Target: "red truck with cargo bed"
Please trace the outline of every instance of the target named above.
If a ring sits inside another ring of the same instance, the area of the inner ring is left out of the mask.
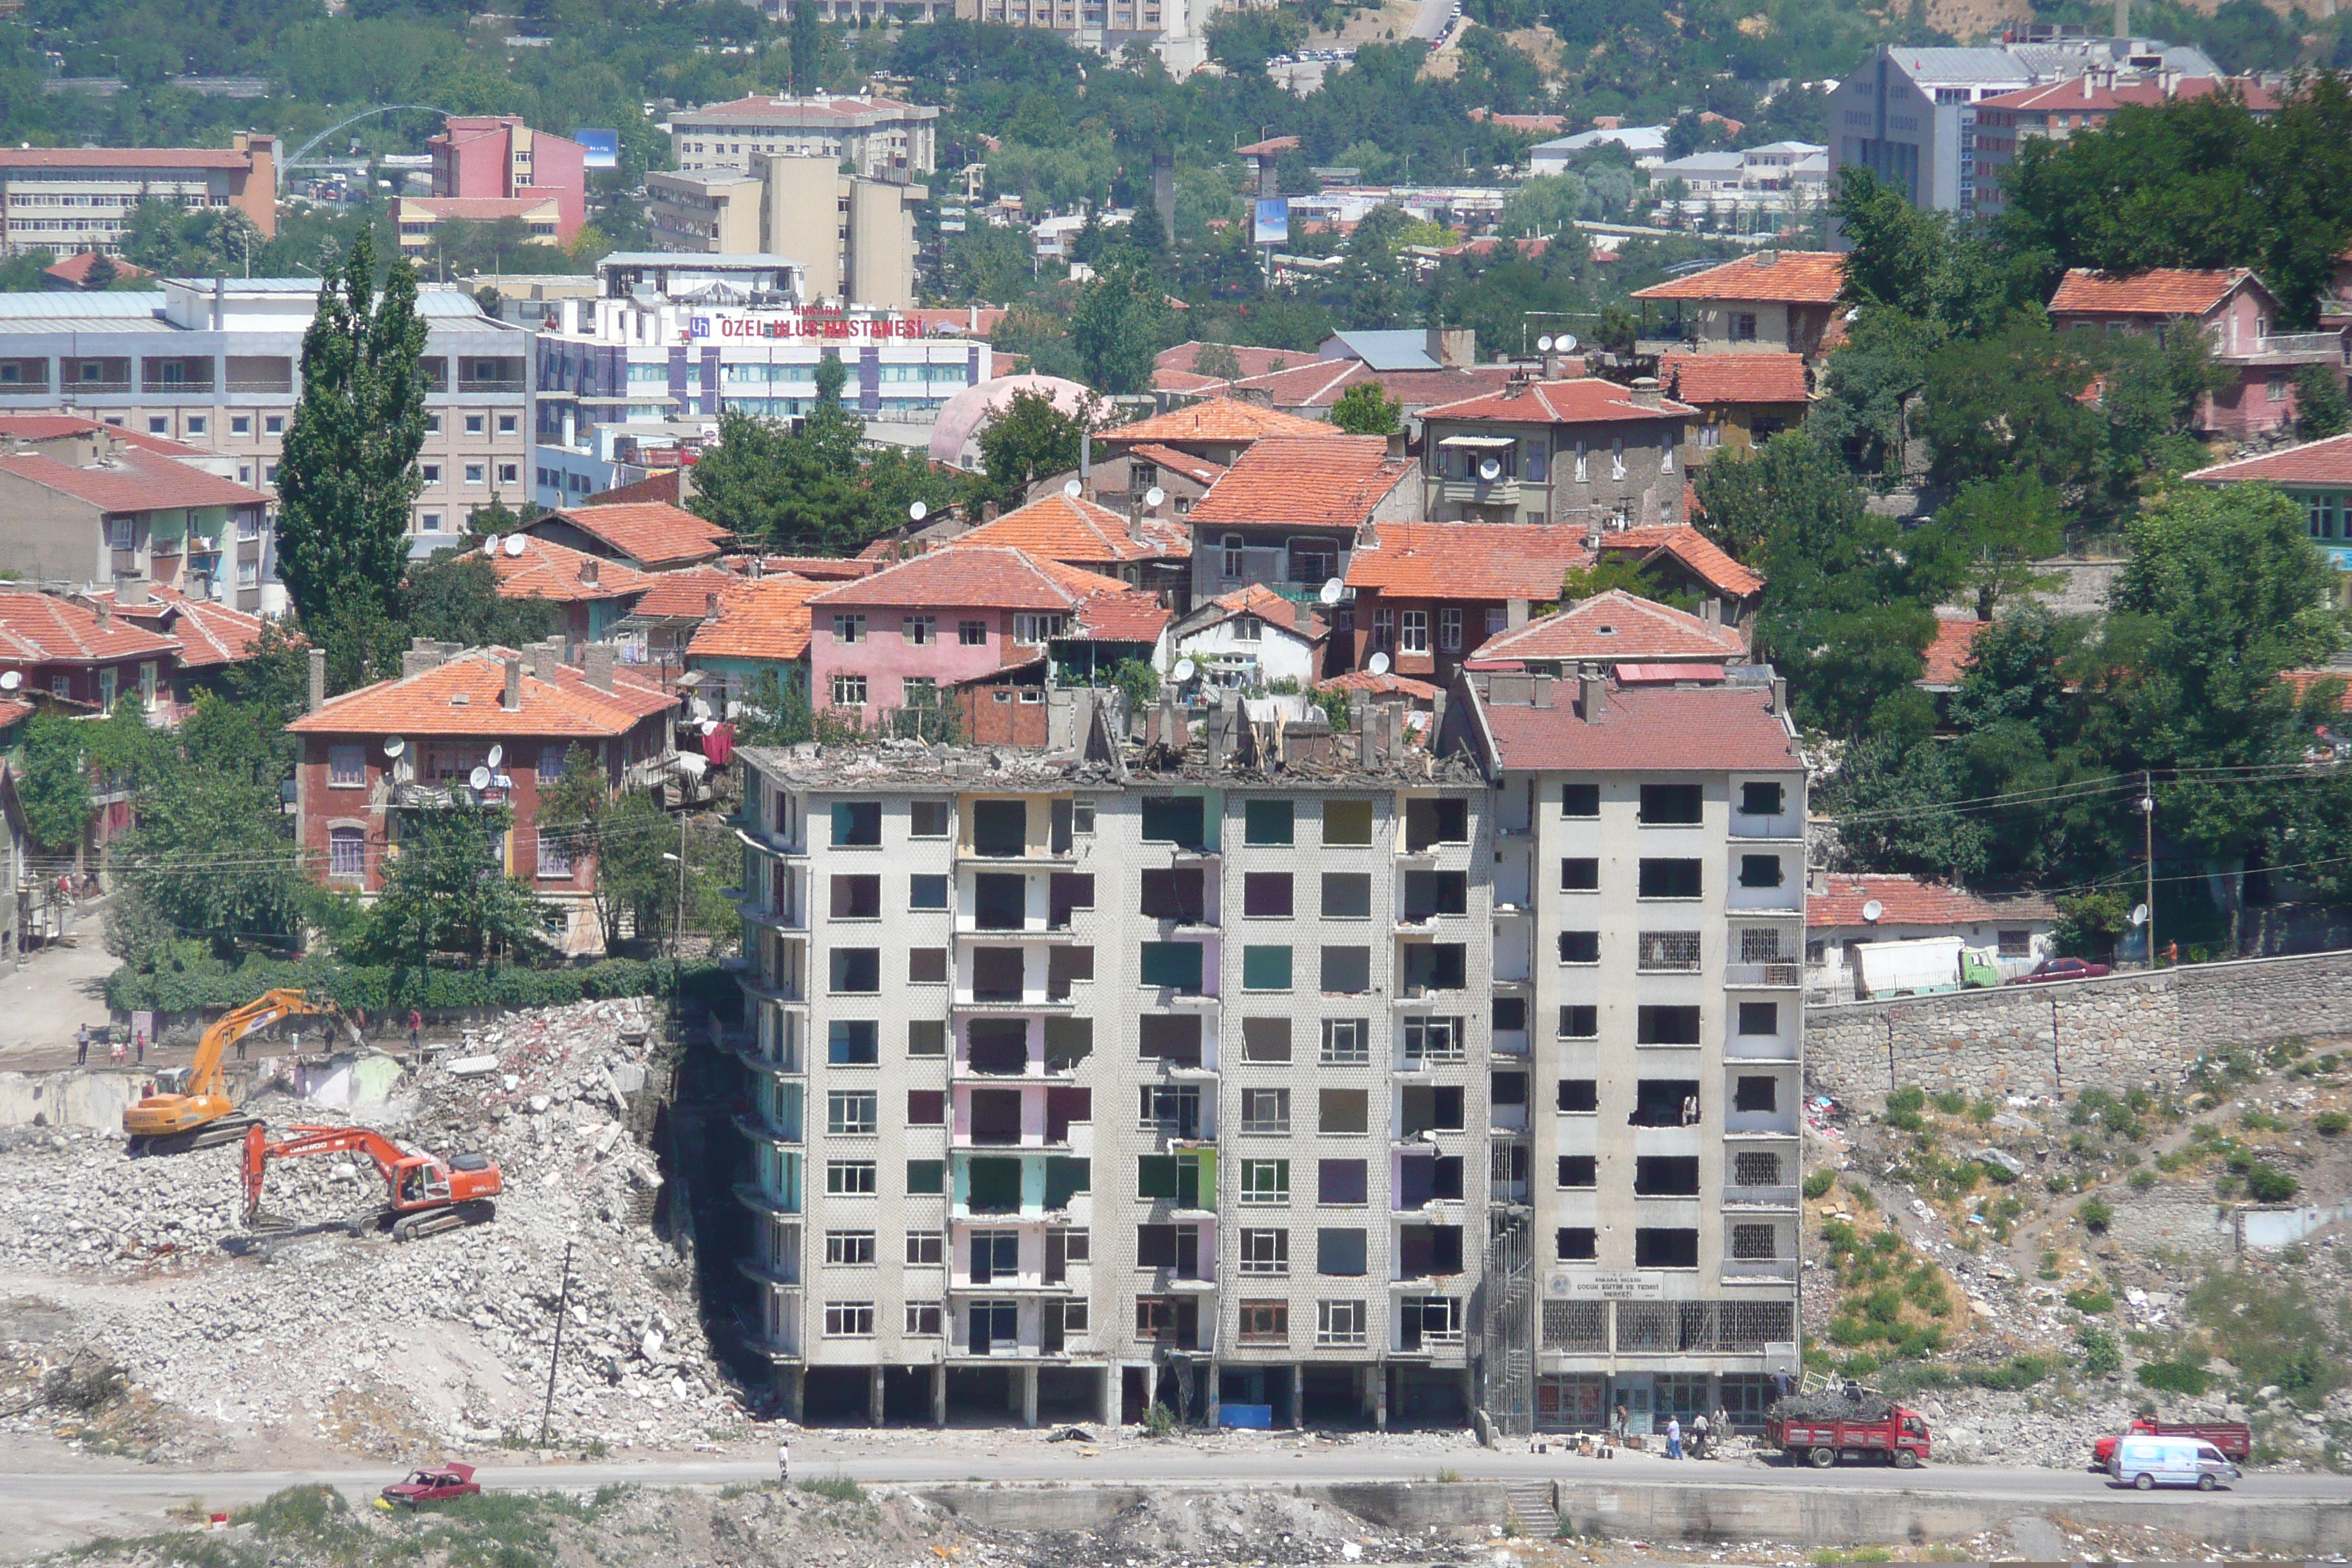
[[[1828,1468],[1845,1457],[1876,1456],[1885,1458],[1899,1468],[1915,1468],[1930,1456],[1930,1433],[1924,1418],[1911,1411],[1896,1405],[1883,1421],[1811,1420],[1795,1417],[1768,1417],[1767,1439],[1793,1458],[1802,1457],[1816,1468]]]
[[[2179,1436],[2192,1437],[2211,1443],[2226,1458],[2242,1465],[2248,1461],[2252,1447],[2250,1427],[2242,1422],[2164,1422],[2148,1416],[2135,1417],[2125,1435]],[[2107,1473],[2120,1437],[2117,1434],[2096,1438],[2090,1469]]]

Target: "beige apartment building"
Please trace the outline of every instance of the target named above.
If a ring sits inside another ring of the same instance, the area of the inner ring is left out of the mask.
[[[12,256],[45,249],[62,257],[89,251],[117,256],[131,212],[142,200],[163,200],[184,206],[232,209],[245,213],[267,238],[276,235],[276,136],[237,132],[229,148],[0,148],[0,214],[5,214],[5,234],[0,234],[0,254]]]
[[[1070,36],[1075,40],[1108,48],[1135,38],[1154,39],[1171,27],[1182,28],[1188,17],[1181,0],[956,0],[955,14],[959,19],[1043,27]],[[1171,19],[1163,25],[1163,13]]]
[[[782,256],[803,264],[804,299],[901,310],[914,307],[917,247],[914,205],[929,197],[926,186],[842,174],[830,157],[751,153],[748,173],[698,174],[661,172],[648,174],[649,217],[656,243],[664,250],[697,254]]]
[[[938,108],[873,97],[751,97],[672,114],[670,123],[675,167],[685,173],[750,172],[752,154],[823,158],[847,164],[862,178],[910,181],[935,172]]]

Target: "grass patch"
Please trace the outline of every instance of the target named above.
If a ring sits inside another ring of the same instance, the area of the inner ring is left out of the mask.
[[[2074,1214],[2085,1229],[2095,1235],[2104,1235],[2112,1224],[2115,1216],[2113,1207],[2101,1199],[2092,1198],[2079,1205]]]
[[[860,1503],[866,1500],[862,1487],[854,1479],[843,1474],[797,1482],[798,1489],[835,1501],[848,1503]]]
[[[1818,1568],[1832,1568],[1832,1565],[1848,1563],[1885,1563],[1894,1561],[1890,1549],[1879,1546],[1853,1548],[1823,1548],[1811,1552],[1808,1561]]]
[[[2314,1124],[2315,1131],[2322,1135],[2331,1137],[2338,1136],[2352,1129],[2352,1116],[2341,1110],[2333,1110],[2321,1113],[2315,1118]]]
[[[2064,1300],[2068,1307],[2087,1316],[2106,1314],[2114,1310],[2115,1302],[2112,1294],[2104,1287],[2074,1289],[2066,1293]]]
[[[1836,1173],[1827,1168],[1810,1173],[1803,1180],[1802,1190],[1804,1197],[1809,1200],[1817,1200],[1826,1195],[1836,1183]]]

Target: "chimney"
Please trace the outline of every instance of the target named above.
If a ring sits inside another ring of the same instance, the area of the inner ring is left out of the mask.
[[[607,642],[587,646],[583,651],[583,668],[586,679],[593,687],[609,692],[614,689],[614,647]]]
[[[530,645],[529,650],[532,672],[537,679],[548,684],[555,684],[562,664],[563,640],[561,637],[552,637],[541,642]]]
[[[1607,709],[1607,678],[1597,666],[1585,666],[1580,675],[1580,716],[1588,723],[1601,722],[1605,716]]]
[[[999,504],[993,500],[988,500],[982,505],[981,521],[984,523],[994,521],[999,516]]]
[[[1091,434],[1082,433],[1078,474],[1081,483],[1080,499],[1086,499],[1091,477]]]
[[[125,606],[142,606],[149,602],[147,580],[134,576],[122,579],[117,585],[117,604]]]
[[[101,629],[106,628],[110,623],[112,612],[112,605],[108,599],[97,598],[92,601],[92,609],[96,625]]]
[[[1652,408],[1659,407],[1664,400],[1661,385],[1655,377],[1641,377],[1633,382],[1631,389],[1633,402],[1637,406]]]
[[[1514,598],[1506,602],[1506,629],[1516,629],[1527,625],[1529,619],[1531,607],[1529,600]]]
[[[590,555],[583,558],[579,570],[579,578],[581,582],[593,585],[600,583],[600,563],[597,558]]]
[[[1771,683],[1771,710],[1776,717],[1785,717],[1788,712],[1788,690],[1786,679],[1776,677]]]
[[[1704,623],[1711,628],[1720,628],[1722,606],[1719,599],[1710,595],[1702,602],[1701,617]]]
[[[509,655],[504,659],[504,686],[501,702],[502,710],[509,712],[519,711],[521,706],[523,659],[518,655]]]
[[[1293,605],[1295,627],[1301,636],[1311,639],[1315,635],[1315,605],[1306,601],[1297,601]]]
[[[706,594],[706,620],[716,620],[721,617],[722,613],[720,595],[715,592]]]
[[[1753,263],[1757,268],[1767,268],[1774,267],[1779,260],[1780,253],[1776,248],[1760,249],[1754,254]]]
[[[326,652],[322,647],[309,648],[307,660],[308,680],[307,710],[317,711],[326,700]]]

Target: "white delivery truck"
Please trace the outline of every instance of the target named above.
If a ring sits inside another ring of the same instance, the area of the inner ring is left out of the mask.
[[[2241,1478],[2241,1470],[2210,1441],[2190,1436],[2127,1435],[2117,1444],[2110,1472],[2116,1481],[2145,1491],[2158,1486],[2192,1487],[2207,1491]]]
[[[1853,961],[1857,1000],[1877,999],[1898,995],[1958,990],[1961,983],[1961,955],[1965,943],[1958,935],[1908,939],[1888,942],[1850,942],[1846,950]]]

